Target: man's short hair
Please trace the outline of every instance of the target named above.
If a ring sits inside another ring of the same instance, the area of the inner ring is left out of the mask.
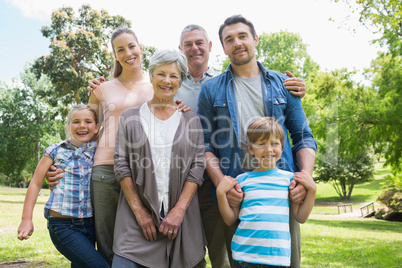
[[[209,40],[208,35],[206,31],[202,26],[194,24],[189,24],[191,25],[188,25],[182,30],[180,38],[180,44],[178,45],[182,46],[183,44],[183,36],[185,32],[189,32],[195,30],[199,30],[203,31],[205,38],[208,44],[209,42]]]
[[[243,15],[237,14],[239,15],[234,15],[230,17],[228,17],[220,27],[219,30],[219,35],[220,41],[223,47],[223,39],[222,35],[223,29],[227,26],[238,23],[242,23],[248,26],[249,26],[251,33],[253,37],[256,35],[256,31],[252,22],[242,16]]]

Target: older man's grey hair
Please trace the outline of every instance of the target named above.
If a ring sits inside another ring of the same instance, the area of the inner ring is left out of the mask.
[[[189,31],[199,30],[203,31],[205,38],[208,44],[210,41],[208,35],[206,31],[202,26],[194,24],[189,24],[191,25],[188,25],[182,30],[180,38],[180,45],[182,48],[183,44],[183,36],[185,32],[191,32]]]
[[[158,66],[166,65],[175,62],[177,65],[178,69],[180,73],[180,86],[186,77],[187,73],[187,61],[186,56],[182,53],[178,51],[174,50],[161,50],[156,52],[153,56],[150,61],[149,70],[149,74],[152,79],[153,77],[155,68]]]

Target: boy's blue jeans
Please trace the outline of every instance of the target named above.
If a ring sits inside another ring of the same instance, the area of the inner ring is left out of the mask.
[[[71,267],[109,267],[108,263],[103,258],[95,248],[95,231],[93,218],[86,218],[82,219],[72,218],[60,218],[52,217],[48,219],[48,228],[51,239],[58,251],[71,261]]]
[[[250,263],[237,261],[234,260],[234,267],[237,268],[287,268],[284,266],[274,266],[263,264]]]

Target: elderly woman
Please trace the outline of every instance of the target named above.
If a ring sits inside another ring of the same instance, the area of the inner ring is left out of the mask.
[[[177,51],[165,50],[156,53],[151,60],[149,72],[154,92],[153,98],[142,106],[129,109],[123,112],[120,121],[114,156],[115,164],[115,174],[122,187],[116,217],[113,249],[115,254],[112,267],[204,267],[204,250],[205,242],[198,203],[197,188],[203,181],[204,162],[203,131],[198,116],[192,112],[178,113],[173,99],[186,75],[187,63],[185,56]]]

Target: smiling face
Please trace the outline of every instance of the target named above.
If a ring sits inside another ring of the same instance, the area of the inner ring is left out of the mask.
[[[182,34],[182,43],[179,48],[186,55],[189,67],[193,69],[207,68],[212,45],[212,41],[208,42],[202,30],[197,29],[195,30],[187,31]]]
[[[248,25],[241,23],[236,23],[224,27],[222,33],[222,39],[224,51],[229,58],[232,64],[237,66],[244,65],[255,59],[255,48],[258,43],[258,35],[253,36],[250,29]]]
[[[172,62],[172,63],[156,66],[154,70],[153,75],[150,80],[153,86],[154,92],[154,96],[160,103],[172,102],[174,97],[178,90],[180,86],[180,72],[177,66],[176,62]]]
[[[137,43],[136,39],[132,34],[128,33],[122,33],[113,40],[113,44],[114,52],[113,52],[115,59],[123,66],[123,70],[127,70],[141,68],[141,61],[142,47]]]
[[[82,143],[89,142],[98,131],[99,127],[95,120],[93,113],[87,109],[83,109],[77,111],[72,115],[69,123],[66,127],[71,137],[71,141],[73,145],[78,146]]]
[[[281,158],[282,150],[282,146],[280,138],[273,135],[271,135],[269,139],[261,140],[261,139],[256,142],[251,145],[253,146],[247,145],[250,154],[256,158],[258,162],[258,168],[257,166],[258,171],[264,171],[274,169],[276,166],[276,162]]]

